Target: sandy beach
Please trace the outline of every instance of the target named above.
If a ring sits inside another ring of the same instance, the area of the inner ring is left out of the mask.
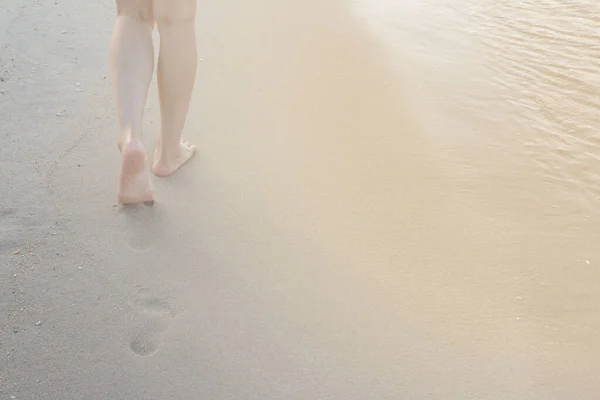
[[[420,79],[433,64],[416,62],[414,53],[391,52],[367,13],[358,13],[349,0],[264,1],[259,5],[237,0],[199,1],[197,28],[200,60],[196,87],[184,136],[198,146],[197,156],[171,179],[154,179],[157,201],[153,208],[115,205],[119,157],[108,52],[115,11],[111,0],[4,0],[0,19],[0,399],[301,399],[594,399],[599,391],[600,351],[596,338],[600,323],[600,258],[594,188],[577,197],[548,185],[518,140],[506,139],[498,124],[473,116],[471,126],[443,117],[468,113],[456,103],[436,114],[438,103],[427,97],[435,84],[449,94],[457,81]],[[153,81],[145,118],[144,145],[154,148],[160,124],[156,87]],[[458,72],[449,62],[444,71]]]

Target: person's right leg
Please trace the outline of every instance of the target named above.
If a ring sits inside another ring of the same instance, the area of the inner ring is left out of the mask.
[[[197,61],[197,54],[195,32],[196,0],[153,0],[154,8],[154,15],[160,34],[160,48],[157,77],[162,120],[161,127],[161,139],[154,156],[153,173],[158,176],[165,177],[172,174],[192,157],[195,151],[195,146],[181,140],[188,112],[196,75]]]

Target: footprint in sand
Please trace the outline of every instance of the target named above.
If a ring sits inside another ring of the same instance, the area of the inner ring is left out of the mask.
[[[177,314],[176,309],[166,301],[153,296],[146,292],[142,292],[137,299],[130,304],[134,312],[132,333],[130,343],[131,350],[138,356],[149,356],[155,353],[158,349],[161,337],[168,329],[171,324],[172,320]]]
[[[133,251],[145,252],[153,248],[158,242],[159,244],[166,227],[164,211],[158,204],[150,207],[139,205],[138,206],[118,207],[118,214],[120,217],[121,230],[125,237],[126,242]]]

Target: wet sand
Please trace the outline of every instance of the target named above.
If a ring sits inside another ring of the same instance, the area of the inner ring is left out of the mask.
[[[596,398],[600,350],[594,337],[600,326],[597,214],[590,203],[578,203],[578,186],[558,191],[538,155],[512,133],[528,137],[530,122],[515,117],[493,79],[505,72],[485,68],[487,61],[459,64],[457,54],[481,57],[496,54],[473,52],[424,52],[428,36],[416,31],[402,47],[381,30],[381,19],[347,1],[268,1],[259,7],[237,0],[200,3],[197,23],[201,61],[186,138],[199,145],[198,157],[171,179],[155,179],[158,202],[153,208],[114,207],[118,162],[116,125],[108,66],[108,45],[115,11],[108,0],[88,2],[10,0],[10,23],[1,25],[0,111],[2,118],[0,160],[0,266],[0,398],[180,399],[531,399]],[[158,135],[158,103],[153,85],[147,108],[145,142],[152,148]],[[423,26],[433,26],[448,22],[441,13]]]

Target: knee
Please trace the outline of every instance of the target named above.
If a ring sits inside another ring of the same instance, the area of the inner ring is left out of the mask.
[[[154,20],[153,15],[152,5],[150,1],[144,0],[117,0],[117,11],[119,16],[125,16],[136,19],[142,22],[149,23],[153,23]]]
[[[154,4],[154,17],[159,28],[162,27],[167,27],[177,25],[194,24],[196,13],[196,0],[178,0],[175,2],[160,0],[156,0]]]

